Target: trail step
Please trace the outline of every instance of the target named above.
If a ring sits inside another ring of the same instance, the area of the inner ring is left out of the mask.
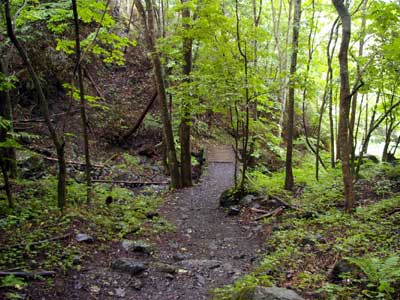
[[[233,163],[234,161],[234,153],[231,145],[215,145],[211,146],[210,146],[207,152],[207,161],[210,163]]]

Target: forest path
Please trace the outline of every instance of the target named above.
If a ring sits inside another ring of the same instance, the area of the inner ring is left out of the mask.
[[[228,216],[219,206],[219,197],[222,192],[233,185],[234,167],[234,154],[230,146],[213,146],[208,149],[207,156],[207,169],[198,185],[172,193],[160,210],[160,214],[177,227],[175,231],[158,237],[157,246],[157,251],[154,258],[158,261],[174,265],[179,269],[173,278],[160,271],[150,272],[148,276],[144,278],[144,288],[136,292],[136,299],[167,300],[172,299],[193,300],[208,299],[212,298],[210,290],[231,283],[238,277],[250,271],[252,268],[261,244],[260,239],[250,233],[249,229],[240,225],[240,217]]]
[[[219,205],[219,197],[222,192],[233,185],[234,169],[234,153],[229,146],[210,146],[207,155],[207,167],[199,183],[193,187],[180,190],[167,195],[164,204],[159,210],[159,215],[175,226],[175,230],[154,236],[151,241],[153,252],[151,256],[144,251],[135,252],[118,245],[104,257],[96,257],[96,250],[93,254],[93,265],[67,277],[66,281],[59,282],[58,291],[52,299],[90,299],[113,300],[118,299],[141,300],[200,300],[212,298],[211,290],[234,282],[235,279],[251,271],[259,254],[263,241],[241,216],[229,216]],[[137,267],[147,269],[136,276],[120,270],[128,267],[131,273]],[[111,267],[121,260],[129,262],[116,270]]]

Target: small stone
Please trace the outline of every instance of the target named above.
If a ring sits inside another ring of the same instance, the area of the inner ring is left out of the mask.
[[[94,238],[91,236],[87,234],[83,233],[78,233],[77,235],[76,233],[75,240],[78,242],[92,243],[94,243]]]
[[[198,286],[204,286],[205,284],[205,279],[202,275],[198,274],[195,275],[197,282]]]
[[[142,289],[144,285],[143,281],[137,278],[133,278],[132,282],[130,283],[130,287],[136,290],[140,290]]]
[[[173,259],[176,261],[181,261],[186,259],[186,257],[182,254],[178,252],[179,253],[177,253],[173,255]]]
[[[228,216],[236,216],[240,214],[240,210],[239,208],[235,206],[231,206],[228,211]]]
[[[171,274],[166,274],[166,276],[165,277],[170,280],[173,280],[175,277]]]
[[[122,298],[123,297],[125,297],[126,293],[125,289],[121,288],[116,288],[115,291],[115,295]]]
[[[177,271],[177,267],[164,263],[163,263],[158,262],[153,264],[153,267],[160,272],[171,274],[175,274]]]
[[[127,258],[121,258],[114,261],[111,266],[114,270],[130,273],[132,275],[137,275],[147,270],[147,268],[144,263],[133,259]]]
[[[150,255],[153,251],[152,247],[148,244],[146,242],[142,241],[123,240],[121,244],[121,245],[126,251],[130,251],[134,252],[139,253]]]
[[[95,286],[91,286],[89,287],[89,291],[95,294],[98,294],[100,291],[101,290],[100,287],[93,285]]]

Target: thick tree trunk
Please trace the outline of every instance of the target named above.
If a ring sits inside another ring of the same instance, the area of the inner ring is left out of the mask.
[[[293,143],[294,119],[294,103],[295,77],[297,66],[298,43],[299,41],[299,32],[301,13],[301,0],[295,0],[294,13],[293,27],[292,48],[291,64],[290,69],[289,92],[288,102],[287,109],[288,113],[287,124],[287,142],[285,171],[285,186],[284,186],[286,190],[292,190],[294,186],[294,183],[292,167]]]
[[[191,173],[192,168],[191,161],[191,146],[190,142],[191,128],[191,111],[190,102],[185,99],[182,102],[182,114],[180,128],[180,137],[181,151],[180,155],[181,159],[181,172],[182,186],[187,187],[192,186],[192,177]],[[191,78],[189,78],[192,68],[192,39],[187,36],[187,30],[191,27],[188,23],[190,16],[190,12],[189,8],[185,7],[182,10],[182,23],[183,28],[186,33],[183,39],[183,68],[184,82],[189,83]],[[181,0],[181,3],[184,5],[187,0]],[[188,94],[187,97],[191,97]]]
[[[76,64],[75,68],[78,75],[78,80],[80,95],[80,111],[82,126],[82,135],[84,143],[85,163],[85,169],[87,192],[87,204],[91,203],[92,182],[91,181],[91,164],[90,159],[89,140],[87,126],[87,119],[85,105],[85,97],[83,81],[83,77],[81,63],[81,50],[80,43],[79,24],[79,20],[76,0],[72,0],[72,6],[74,18],[75,36],[75,44]]]
[[[166,144],[167,155],[171,179],[171,188],[182,188],[179,166],[177,158],[171,122],[169,112],[162,68],[162,66],[159,54],[155,47],[154,16],[152,1],[150,0],[146,0],[146,12],[141,1],[142,0],[135,0],[136,6],[142,19],[143,26],[145,30],[145,34],[147,47],[150,53],[154,71],[154,75],[161,106],[161,116],[163,124],[164,136],[164,140]]]
[[[348,51],[351,33],[351,18],[347,8],[344,3],[344,0],[332,0],[335,7],[342,21],[342,39],[339,53],[340,75],[340,103],[339,126],[339,132],[338,132],[340,144],[341,145],[340,150],[342,165],[342,171],[344,187],[345,205],[346,211],[350,212],[355,207],[355,198],[353,188],[353,178],[350,166],[350,160],[351,144],[349,140],[349,117],[351,100],[349,83],[348,60]]]
[[[7,32],[8,36],[15,47],[28,70],[29,73],[32,78],[36,91],[38,97],[40,110],[43,116],[51,137],[56,149],[59,169],[58,172],[58,206],[63,212],[66,202],[66,167],[64,153],[64,142],[61,136],[59,137],[51,121],[47,100],[42,89],[40,81],[33,67],[25,49],[16,37],[12,25],[9,0],[5,0],[5,9]]]

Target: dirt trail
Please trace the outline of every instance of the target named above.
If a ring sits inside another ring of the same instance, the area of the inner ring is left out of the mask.
[[[223,191],[233,185],[234,165],[233,161],[234,157],[230,147],[219,146],[209,149],[208,156],[208,168],[200,183],[194,187],[173,193],[161,212],[167,219],[177,227],[175,232],[160,237],[157,244],[159,249],[156,258],[160,261],[175,264],[189,273],[180,273],[172,280],[165,280],[165,274],[158,273],[152,274],[144,280],[147,287],[137,293],[137,299],[149,299],[153,300],[180,299],[194,300],[212,298],[208,290],[231,283],[238,277],[251,270],[260,246],[260,241],[250,232],[248,227],[241,226],[239,222],[240,217],[230,217],[218,206],[218,198]],[[175,261],[185,259],[179,263]]]
[[[105,300],[118,299],[141,300],[199,300],[212,298],[210,290],[231,283],[237,278],[251,270],[257,259],[262,239],[254,235],[251,227],[242,225],[240,216],[229,216],[219,205],[218,200],[221,193],[233,184],[234,167],[232,150],[228,146],[210,147],[208,154],[208,166],[199,184],[191,188],[184,189],[170,194],[159,211],[160,215],[176,226],[176,230],[156,236],[153,241],[154,253],[150,255],[125,250],[118,244],[108,257],[99,257],[96,261],[96,251],[94,251],[91,265],[56,282],[56,287],[53,295],[46,294],[42,299],[98,299]],[[130,274],[114,270],[109,266],[119,258],[127,258],[146,266],[147,270],[139,275],[131,276]]]

